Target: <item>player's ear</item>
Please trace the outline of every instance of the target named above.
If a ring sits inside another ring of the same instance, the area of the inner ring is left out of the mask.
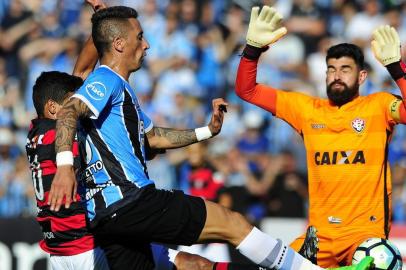
[[[367,76],[367,72],[366,70],[362,70],[359,72],[358,81],[359,85],[361,85],[366,80]]]
[[[58,105],[54,100],[50,99],[46,103],[44,111],[45,115],[49,117],[49,118],[56,119],[56,115],[58,111]]]
[[[120,37],[116,37],[116,39],[115,37],[112,44],[114,49],[115,50],[119,52],[123,52],[125,44],[125,39],[124,39]]]

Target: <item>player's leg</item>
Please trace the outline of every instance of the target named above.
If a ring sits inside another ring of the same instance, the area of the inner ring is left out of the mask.
[[[311,264],[311,262],[304,258],[282,242],[266,234],[254,227],[240,214],[232,211],[215,203],[209,201],[205,201],[207,215],[205,225],[199,237],[199,241],[203,242],[210,240],[226,240],[232,244],[245,256],[255,263],[265,267],[281,269],[320,269],[320,267]]]
[[[247,220],[241,215],[219,205],[209,201],[205,201],[207,215],[205,225],[199,237],[199,241],[204,241],[216,239],[219,240],[225,240],[235,245],[240,252],[255,263],[265,267],[286,270],[290,269],[301,270],[323,269],[318,266],[313,264],[289,247],[284,244],[280,241],[266,234],[249,224]],[[372,262],[371,258],[366,258],[357,266],[353,266],[343,269],[354,270],[363,270],[370,269]]]

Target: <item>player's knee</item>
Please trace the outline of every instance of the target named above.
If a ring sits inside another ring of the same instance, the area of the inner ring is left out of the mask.
[[[229,237],[233,238],[237,238],[242,237],[249,233],[252,228],[252,226],[243,215],[237,212],[233,211],[227,209],[225,214],[227,222],[227,226],[225,226],[226,230],[225,232],[226,234],[230,234]]]
[[[188,253],[184,252],[179,252],[176,257],[175,261],[175,265],[177,270],[188,270],[192,269],[201,270],[212,270],[213,266],[213,262],[209,260],[198,255]]]

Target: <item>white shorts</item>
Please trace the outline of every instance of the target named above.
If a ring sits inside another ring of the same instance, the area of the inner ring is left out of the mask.
[[[68,256],[50,255],[50,261],[52,270],[75,270],[79,269],[84,270],[109,270],[107,260],[103,251],[101,248],[98,247],[96,248],[80,254]]]

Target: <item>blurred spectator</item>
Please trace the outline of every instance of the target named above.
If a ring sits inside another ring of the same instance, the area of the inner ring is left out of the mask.
[[[305,45],[305,51],[306,55],[310,54],[316,50],[318,41],[326,34],[326,24],[322,9],[320,8],[314,0],[294,0],[292,8],[290,13],[290,17],[286,21],[286,26],[289,32],[296,34],[302,39]]]
[[[229,104],[222,131],[219,136],[207,143],[207,152],[200,149],[190,150],[171,150],[149,162],[148,166],[161,169],[149,171],[160,188],[177,188],[189,183],[185,175],[193,175],[195,192],[214,179],[224,181],[219,198],[221,203],[245,214],[255,222],[267,214],[287,216],[300,215],[278,206],[287,204],[279,198],[285,198],[293,204],[301,205],[305,199],[302,178],[306,168],[303,140],[289,125],[238,99],[233,92],[237,67],[245,38],[250,9],[254,5],[273,5],[282,13],[289,32],[281,41],[271,46],[259,63],[258,82],[274,85],[282,89],[298,89],[311,95],[325,96],[325,49],[331,45],[340,42],[356,42],[363,46],[368,67],[368,81],[362,89],[362,94],[385,90],[400,94],[385,69],[373,57],[369,43],[372,30],[379,24],[387,22],[398,30],[404,49],[406,40],[406,4],[401,0],[384,1],[380,0],[225,0],[106,0],[107,5],[129,5],[138,10],[145,36],[151,47],[141,70],[131,76],[129,81],[136,91],[141,105],[152,118],[155,126],[176,126],[180,128],[192,128],[208,124],[206,111],[211,110],[211,98],[225,97]],[[31,101],[32,84],[40,72],[48,70],[71,71],[79,49],[91,32],[91,18],[93,11],[81,0],[0,0],[0,130],[0,216],[11,215],[4,210],[12,209],[15,214],[26,207],[24,192],[31,192],[24,187],[24,173],[19,170],[19,152],[25,141],[29,120],[35,116]],[[406,128],[401,125],[396,129],[389,147],[389,159],[394,168],[394,219],[404,223],[405,181],[403,165]],[[14,195],[11,207],[6,207],[5,196]],[[191,164],[196,157],[204,162],[200,166]],[[193,174],[195,166],[199,173]],[[402,55],[406,60],[406,49]]]
[[[379,26],[386,23],[385,19],[381,12],[381,3],[377,0],[364,0],[362,6],[362,10],[358,13],[353,16],[349,22],[347,28],[345,32],[345,37],[349,42],[353,42],[362,47],[370,46],[369,44],[373,30]],[[359,30],[362,29],[362,31]]]
[[[307,193],[307,176],[299,171],[297,167],[297,162],[293,154],[289,151],[283,151],[279,157],[281,165],[269,190],[269,196],[267,200],[267,208],[269,216],[286,217],[305,217],[306,210],[305,206],[306,206],[308,194]]]
[[[39,28],[37,24],[34,20],[32,12],[25,8],[21,0],[12,0],[10,4],[8,11],[3,18],[0,24],[0,36],[2,41],[0,44],[0,55],[4,56],[7,64],[6,68],[8,76],[13,76],[20,77],[21,75],[18,56],[18,50],[27,40],[29,35],[32,35],[34,30]]]
[[[393,222],[398,223],[406,223],[406,157],[404,157],[392,167],[393,173],[392,172],[393,190],[392,196],[393,198]]]
[[[208,160],[207,157],[206,146],[204,142],[196,144],[188,146],[187,151],[187,159],[180,167],[180,187],[190,195],[197,196],[210,200],[215,200],[217,197],[217,192],[223,185],[223,180],[215,170]]]

